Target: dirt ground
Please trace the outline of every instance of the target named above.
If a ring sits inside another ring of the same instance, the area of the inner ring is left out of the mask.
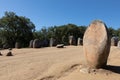
[[[81,70],[81,66],[85,63],[84,59],[83,48],[82,46],[65,46],[65,48],[57,49],[59,48],[53,47],[43,48],[35,49],[31,48],[13,49],[12,52],[14,56],[6,56],[8,50],[2,50],[0,51],[3,55],[4,56],[0,56],[0,80],[120,80],[120,48],[115,47],[111,47],[110,56],[109,54],[108,63],[108,68],[106,69],[101,69],[94,71],[91,73],[83,73],[79,70]]]

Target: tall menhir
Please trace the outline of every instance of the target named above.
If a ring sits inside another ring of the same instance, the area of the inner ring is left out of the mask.
[[[110,43],[111,45],[110,40],[110,38],[109,33],[107,27],[103,22],[99,20],[96,20],[92,22],[87,29],[84,35],[83,42],[83,47],[84,53],[86,60],[87,66],[90,68],[101,68],[106,66],[108,57],[109,56],[110,48]]]

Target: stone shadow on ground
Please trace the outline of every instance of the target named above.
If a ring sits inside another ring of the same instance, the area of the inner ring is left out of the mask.
[[[103,69],[105,69],[111,71],[115,73],[116,73],[120,74],[120,66],[108,65]]]

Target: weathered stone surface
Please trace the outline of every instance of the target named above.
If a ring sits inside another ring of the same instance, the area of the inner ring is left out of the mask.
[[[21,44],[18,42],[15,43],[15,48],[19,49],[20,47],[21,49]]]
[[[117,45],[120,49],[120,42],[119,40]]]
[[[110,41],[111,41],[109,36],[107,27],[106,26],[102,21],[96,20],[92,22],[87,29],[84,35],[83,42],[83,47],[85,58],[86,58],[87,66],[91,68],[101,68],[106,66],[108,57],[109,56],[110,46]]]
[[[35,39],[33,42],[33,48],[40,48],[41,47],[41,43],[39,39]]]
[[[29,43],[29,48],[33,48],[33,41],[35,40],[31,40]]]
[[[60,48],[64,48],[64,44],[59,44],[55,47]]]
[[[54,46],[53,45],[53,38],[50,38],[50,47]]]
[[[46,39],[42,41],[43,45],[42,43],[42,47],[48,47],[49,45],[49,40]]]
[[[78,38],[77,43],[78,47],[80,45],[83,45],[82,39],[80,38]]]
[[[117,46],[119,40],[118,37],[112,37],[111,40],[111,46]]]
[[[58,45],[57,44],[57,43],[56,39],[52,38],[50,38],[49,45],[51,47]]]
[[[72,45],[76,45],[76,41],[74,37],[75,36],[69,36],[69,44]]]
[[[78,47],[80,44],[80,39],[82,38],[78,38],[77,43]]]
[[[12,52],[8,52],[6,56],[13,56]]]

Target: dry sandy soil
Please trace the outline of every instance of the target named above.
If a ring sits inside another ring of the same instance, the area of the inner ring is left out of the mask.
[[[82,48],[84,48],[81,46],[66,46],[65,48],[59,49],[55,47],[49,48],[44,48],[34,49],[30,48],[18,49],[13,49],[13,51],[12,51],[14,56],[6,56],[8,50],[1,50],[3,56],[0,56],[0,80],[120,80],[120,48],[115,47],[111,47],[111,49],[108,61],[108,65],[107,69],[92,70],[94,71],[92,72],[84,72],[86,73],[79,71],[81,70],[84,63],[84,57]]]

